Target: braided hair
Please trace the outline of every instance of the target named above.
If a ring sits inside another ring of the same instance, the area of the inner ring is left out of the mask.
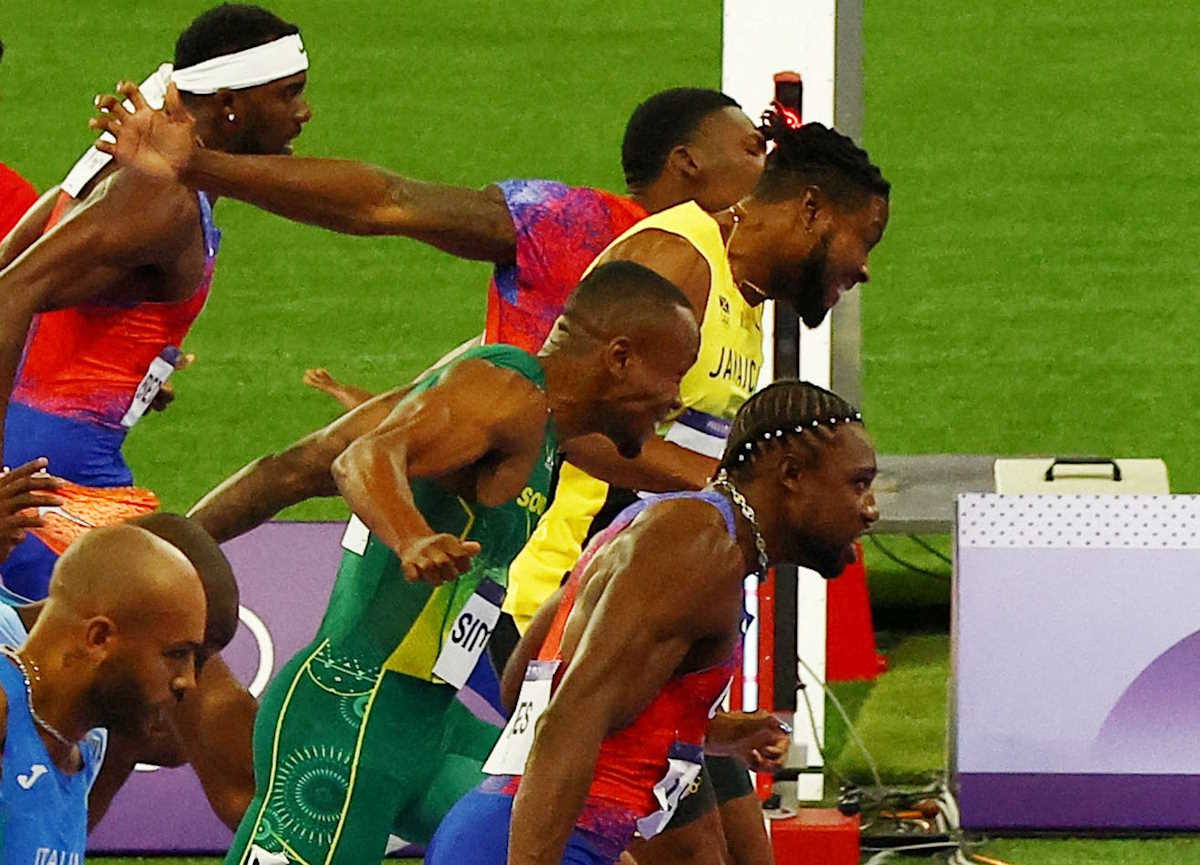
[[[861,413],[852,405],[834,393],[811,383],[793,378],[775,382],[750,397],[737,411],[719,468],[731,474],[743,473],[769,442],[798,437],[829,440],[838,426],[850,423],[863,424]]]
[[[754,195],[770,202],[792,197],[808,186],[817,185],[825,194],[838,203],[858,205],[869,196],[888,198],[891,186],[865,150],[857,146],[852,139],[820,123],[812,122],[792,128],[779,113],[768,111],[763,114],[762,133],[776,145],[768,155],[764,172]]]

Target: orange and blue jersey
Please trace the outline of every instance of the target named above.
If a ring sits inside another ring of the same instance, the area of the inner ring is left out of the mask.
[[[185,300],[118,305],[96,302],[35,315],[27,337],[5,421],[3,454],[6,465],[15,466],[39,457],[47,457],[50,472],[73,483],[96,488],[131,487],[134,478],[120,451],[133,418],[130,409],[139,395],[145,399],[156,368],[180,353],[179,347],[208,299],[220,238],[206,194],[196,192],[205,252],[204,273],[195,291]],[[32,601],[44,597],[57,553],[41,539],[31,536],[21,543],[0,566],[4,587]],[[47,233],[61,218],[71,197],[61,194],[46,226]],[[142,501],[145,491],[131,490],[120,495]]]
[[[521,179],[500,182],[497,186],[502,191],[516,231],[516,255],[513,262],[496,268],[489,286],[485,342],[512,344],[536,355],[541,348],[565,302],[591,262],[617,237],[648,214],[640,205],[629,199],[595,188],[570,186],[551,180]]]
[[[94,303],[38,314],[32,322],[12,393],[5,428],[4,455],[8,465],[17,465],[41,455],[49,458],[51,472],[74,482],[96,486],[124,486],[133,481],[119,451],[128,429],[121,423],[154,360],[165,352],[177,350],[208,298],[220,238],[206,194],[197,193],[205,246],[205,267],[202,281],[188,298],[174,302],[143,302],[128,306]],[[56,224],[69,197],[64,194],[47,224],[47,232]]]

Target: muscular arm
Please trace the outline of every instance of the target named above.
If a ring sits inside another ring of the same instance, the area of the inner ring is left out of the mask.
[[[194,235],[198,214],[194,196],[182,187],[117,172],[105,179],[70,216],[20,254],[0,275],[0,432],[30,323],[36,313],[81,304],[119,285],[134,268],[164,266],[174,261]]]
[[[262,457],[248,464],[203,497],[188,513],[219,542],[224,542],[252,530],[285,508],[314,497],[338,495],[332,474],[333,462],[351,443],[383,422],[411,387],[407,386],[376,396],[319,430],[306,436],[282,451]]]
[[[333,462],[354,440],[379,426],[411,388],[410,384],[367,399],[325,427],[301,439],[283,451],[265,456],[247,465],[202,498],[189,512],[219,543],[252,530],[285,508],[314,497],[338,495],[331,471]],[[417,381],[482,342],[482,336],[471,338],[449,352],[417,377]]]
[[[566,446],[566,457],[572,463],[594,477],[619,487],[650,492],[668,492],[680,490],[697,490],[703,487],[716,472],[719,461],[658,438],[648,439],[638,457],[630,459],[621,456],[609,439],[597,435],[572,439]]]
[[[197,146],[194,121],[173,84],[167,91],[165,110],[151,110],[135,84],[123,81],[119,86],[121,95],[129,99],[135,110],[129,113],[116,95],[102,98],[99,104],[102,114],[91,121],[92,127],[113,133],[116,143],[97,142],[96,147],[115,156],[118,162],[149,174],[175,179],[212,193],[237,198],[288,218],[344,233],[409,236],[461,257],[509,264],[515,257],[516,231],[502,193],[494,185],[480,190],[408,179],[380,167],[347,160],[279,156],[233,155]]]
[[[413,180],[370,164],[346,160],[302,157],[232,155],[218,151],[201,149],[189,160],[180,177],[190,185],[217,194],[237,198],[293,220],[355,235],[400,235],[416,239],[459,257],[504,263],[513,261],[516,251],[516,231],[501,190],[494,186],[477,189]]]
[[[88,824],[89,832],[101,821],[119,790],[128,779],[139,762],[172,768],[191,762],[211,806],[220,820],[235,831],[254,793],[252,738],[257,702],[233,675],[220,657],[216,655],[206,663],[199,675],[196,688],[171,710],[170,725],[157,737],[134,738],[110,731],[109,742],[103,766],[88,796]]]
[[[613,730],[629,723],[660,691],[697,641],[721,631],[706,589],[726,570],[737,573],[726,533],[708,521],[683,518],[657,521],[649,528],[632,527],[595,559],[591,567],[616,571],[596,605],[569,662],[569,666],[538,725],[533,747],[514,803],[509,848],[509,865],[548,865],[559,862],[590,785],[602,740]],[[665,506],[680,514],[708,505],[686,502]],[[678,579],[677,574],[696,575],[694,580]],[[604,577],[602,571],[593,570],[593,579]]]
[[[435,386],[399,404],[383,424],[355,441],[334,461],[333,473],[338,489],[350,507],[369,529],[402,557],[411,544],[434,534],[414,503],[409,478],[442,477],[473,465],[487,454],[502,458],[516,452],[531,439],[540,440],[545,421],[545,398],[526,377],[480,360],[467,360],[459,363]]]
[[[41,236],[53,210],[60,190],[57,185],[41,196],[38,200],[22,217],[0,244],[0,270],[4,269]]]
[[[258,706],[253,696],[233,675],[220,656],[210,658],[201,671],[196,687],[174,710],[174,718],[185,753],[200,781],[210,805],[222,822],[235,832],[254,794],[253,757],[252,745],[254,721]]]

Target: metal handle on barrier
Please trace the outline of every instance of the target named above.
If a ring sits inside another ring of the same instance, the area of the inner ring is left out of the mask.
[[[1067,457],[1065,458],[1055,458],[1044,474],[1045,481],[1052,482],[1056,480],[1055,473],[1055,467],[1061,465],[1109,465],[1112,469],[1112,480],[1118,482],[1122,480],[1121,470],[1115,459],[1104,457],[1089,458],[1085,457]]]

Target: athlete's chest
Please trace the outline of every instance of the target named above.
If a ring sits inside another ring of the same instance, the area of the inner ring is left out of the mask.
[[[210,274],[216,252],[215,242],[206,231],[204,221],[198,220],[191,225],[181,226],[179,237],[163,239],[164,245],[180,248],[177,254],[164,256],[165,264],[126,266],[97,266],[89,269],[83,279],[90,284],[88,293],[90,297],[84,308],[129,308],[145,303],[178,303],[186,301],[204,287]],[[80,203],[74,202],[65,208],[57,222],[66,222],[62,230],[70,230],[69,216]],[[148,247],[155,242],[148,238],[146,242]]]
[[[202,242],[198,239],[167,267],[145,266],[134,268],[113,275],[87,306],[126,309],[146,303],[167,304],[184,303],[205,287],[209,264]]]

